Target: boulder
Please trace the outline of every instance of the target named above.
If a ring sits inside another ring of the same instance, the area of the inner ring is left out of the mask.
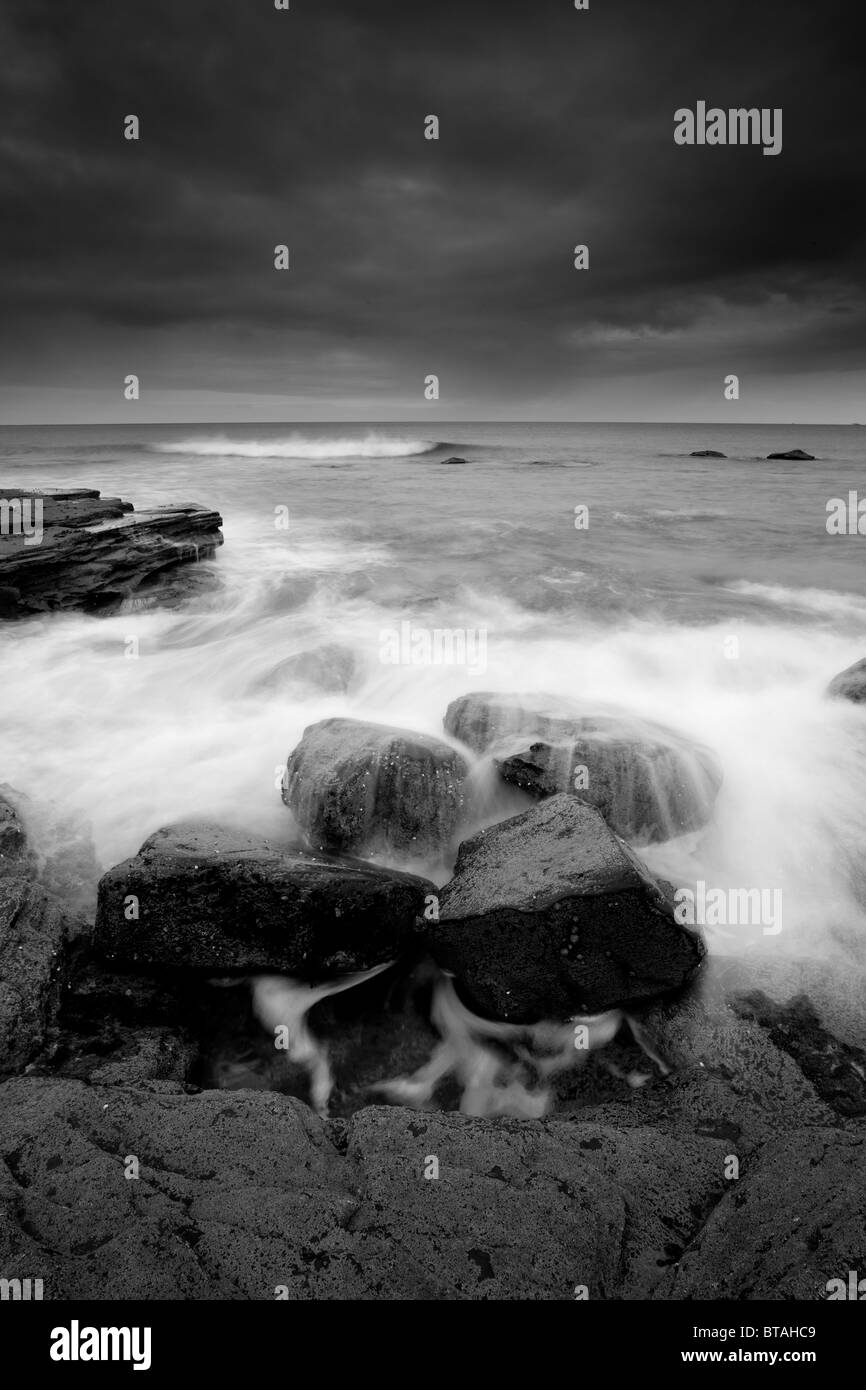
[[[866,657],[856,662],[833,678],[827,688],[827,695],[833,698],[846,699],[855,703],[866,703]]]
[[[366,969],[394,958],[409,940],[434,885],[411,875],[271,844],[226,827],[195,823],[162,828],[146,841],[136,856],[112,868],[100,881],[94,945],[106,960],[130,968],[183,968],[210,972],[283,972],[312,979]]]
[[[800,449],[794,449],[789,451],[773,453],[767,456],[768,460],[814,461],[816,457]]]
[[[695,974],[706,951],[699,934],[674,922],[673,903],[633,852],[610,830],[598,812],[573,796],[560,793],[531,810],[481,832],[461,845],[453,878],[439,894],[439,921],[429,925],[430,946],[440,966],[453,972],[471,1004],[483,1014],[519,1023],[595,1012],[678,989]]]
[[[42,1278],[45,1299],[305,1300],[572,1300],[581,1284],[592,1300],[649,1297],[696,1229],[702,1216],[724,1193],[724,1142],[667,1135],[641,1126],[625,1133],[598,1124],[490,1121],[380,1107],[362,1110],[348,1123],[322,1121],[296,1099],[254,1091],[184,1094],[170,1081],[130,1089],[24,1076],[0,1088],[0,1200],[0,1272],[4,1278]],[[432,1155],[438,1163],[436,1181],[425,1180]],[[137,1180],[127,1180],[129,1157],[138,1161]]]
[[[663,841],[699,828],[710,820],[722,776],[719,764],[710,750],[691,743],[672,731],[642,721],[606,717],[575,720],[569,740],[558,743],[537,742],[510,756],[493,759],[504,780],[538,798],[570,791],[599,811],[614,831],[637,844]]]
[[[449,465],[465,465],[467,461],[463,458],[456,456],[452,456],[448,458],[441,460],[440,463],[442,466]]]
[[[349,648],[336,642],[296,653],[280,661],[254,683],[252,692],[281,693],[296,695],[302,693],[346,693],[357,670],[355,653]]]
[[[0,495],[14,520],[0,533],[0,617],[8,619],[51,610],[79,609],[104,612],[116,610],[126,600],[173,573],[175,567],[211,555],[222,542],[220,514],[196,504],[172,505],[136,512],[130,503],[114,498],[103,499],[97,491],[86,489],[24,490],[0,486]]]
[[[467,760],[449,744],[425,734],[347,718],[330,718],[307,727],[299,744],[289,756],[283,784],[283,799],[315,848],[361,854],[407,855],[418,860],[441,856],[447,851],[464,805],[464,783],[470,769]]]
[[[718,458],[723,459],[727,457],[724,453],[714,450],[706,449],[704,450],[692,451],[689,457],[698,458]]]

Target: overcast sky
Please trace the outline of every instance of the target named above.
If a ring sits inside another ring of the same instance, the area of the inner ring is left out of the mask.
[[[0,16],[0,421],[480,419],[866,421],[866,216],[862,52],[850,30],[858,7],[800,0],[593,0],[587,13],[562,0],[296,0],[286,13],[264,0],[6,0]],[[783,108],[783,149],[775,158],[754,147],[680,147],[673,140],[674,110],[703,100],[712,105]],[[141,401],[123,401],[125,374],[140,375]],[[573,269],[574,244],[590,245],[590,271]],[[275,244],[290,246],[291,270],[274,270]],[[724,377],[739,375],[741,400],[724,401]],[[140,141],[123,139],[124,116],[140,117]],[[424,400],[424,377],[440,376],[440,401]],[[428,114],[440,117],[440,141],[423,138]]]

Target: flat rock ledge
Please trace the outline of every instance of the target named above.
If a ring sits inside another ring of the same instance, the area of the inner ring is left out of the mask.
[[[152,589],[177,567],[209,557],[223,542],[220,513],[193,502],[138,511],[121,498],[103,498],[96,489],[24,490],[0,485],[0,618],[15,618],[54,610],[114,611],[127,599]]]

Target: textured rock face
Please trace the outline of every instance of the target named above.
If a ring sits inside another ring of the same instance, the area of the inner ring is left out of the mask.
[[[797,1129],[768,1143],[753,1164],[716,1207],[691,1248],[659,1288],[658,1297],[695,1300],[733,1299],[806,1300],[827,1299],[832,1280],[847,1284],[850,1269],[861,1271],[866,1216],[866,1134],[828,1129]]]
[[[402,853],[416,859],[444,854],[451,840],[464,804],[464,782],[470,767],[465,758],[444,742],[420,733],[350,719],[334,718],[309,726],[288,760],[282,797],[315,848],[366,855]]]
[[[816,457],[800,449],[794,449],[788,451],[771,453],[768,457],[769,461],[770,460],[814,461]]]
[[[517,1022],[592,1012],[681,987],[695,972],[705,952],[700,936],[674,922],[672,904],[635,855],[609,829],[597,811],[573,797],[559,794],[526,813],[494,826],[461,845],[453,879],[440,893],[439,922],[430,926],[431,948],[440,964],[454,973],[475,1006],[483,1013]]]
[[[189,1097],[167,1082],[133,1090],[19,1077],[0,1089],[0,1269],[5,1277],[43,1277],[46,1298],[274,1299],[279,1294],[295,1299],[574,1299],[575,1285],[585,1285],[591,1298],[646,1297],[667,1270],[670,1245],[684,1246],[695,1223],[694,1211],[711,1205],[723,1190],[722,1142],[673,1138],[642,1127],[622,1133],[600,1125],[473,1121],[457,1116],[378,1108],[360,1111],[348,1125],[320,1121],[299,1101],[272,1094],[207,1092]],[[129,1155],[139,1159],[138,1180],[124,1177]],[[436,1179],[425,1178],[431,1154],[439,1165]]]
[[[829,697],[846,699],[855,703],[861,703],[866,702],[866,657],[853,664],[834,677],[826,690]]]
[[[28,491],[0,486],[0,498],[16,510],[9,513],[13,518],[0,535],[0,617],[10,618],[59,609],[111,611],[132,595],[143,591],[182,564],[209,556],[222,542],[220,514],[193,503],[135,512],[131,504],[115,498],[104,498],[91,489]],[[37,542],[36,522],[38,517],[41,534]]]
[[[182,967],[210,971],[275,971],[317,978],[370,967],[395,957],[411,936],[434,885],[420,878],[356,862],[339,862],[298,849],[283,849],[225,827],[196,824],[164,828],[146,841],[136,857],[114,867],[101,879],[94,941],[97,949],[114,962],[132,967]]]
[[[597,809],[615,832],[638,844],[665,840],[701,827],[710,819],[721,780],[721,769],[710,751],[692,744],[671,731],[644,722],[614,718],[576,720],[569,740],[559,743],[537,742],[511,756],[494,759],[503,779],[538,798],[570,791]]]

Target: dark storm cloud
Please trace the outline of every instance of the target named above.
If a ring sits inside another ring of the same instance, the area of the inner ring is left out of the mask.
[[[250,360],[279,351],[288,364],[346,350],[370,353],[386,378],[410,369],[447,371],[505,394],[587,363],[616,372],[666,354],[675,363],[719,342],[750,362],[828,360],[865,349],[862,71],[844,7],[745,0],[711,8],[688,0],[592,0],[589,13],[576,13],[569,0],[338,2],[293,0],[290,13],[275,12],[269,0],[90,0],[85,4],[13,0],[1,22],[5,119],[0,132],[0,294],[4,307],[4,373],[25,354],[35,371],[60,334],[73,335],[81,361],[121,337],[167,333],[174,349],[219,358],[222,384],[258,379]],[[701,99],[712,105],[783,108],[783,154],[765,158],[759,149],[676,147],[672,113]],[[574,272],[571,249],[577,241],[591,245],[590,274]],[[293,270],[281,278],[273,269],[273,246],[290,245]],[[129,112],[142,118],[141,142],[124,142],[121,123]],[[423,117],[432,112],[442,119],[440,142],[423,140]]]

